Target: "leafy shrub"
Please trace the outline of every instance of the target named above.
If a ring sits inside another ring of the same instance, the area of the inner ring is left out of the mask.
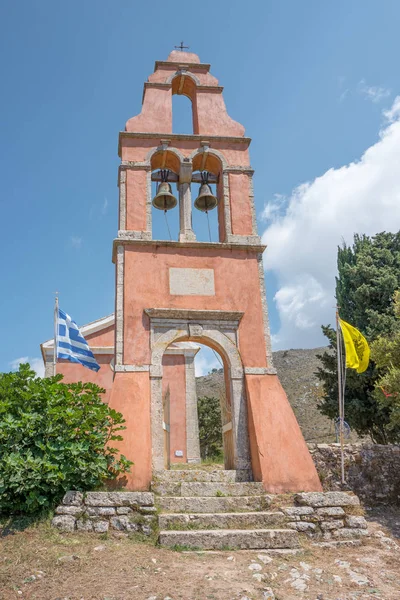
[[[201,457],[203,461],[209,459],[219,461],[223,455],[222,424],[220,402],[218,398],[205,396],[198,399],[198,411],[199,427],[200,447]]]
[[[123,456],[118,456],[118,450],[107,445],[122,438],[117,432],[125,428],[123,416],[101,401],[101,395],[105,390],[92,383],[61,384],[62,375],[44,379],[38,378],[28,364],[20,365],[18,372],[0,374],[0,512],[8,514],[19,512],[32,513],[51,508],[69,488],[82,491],[96,488],[106,479],[114,479],[120,474],[128,471],[132,463]]]

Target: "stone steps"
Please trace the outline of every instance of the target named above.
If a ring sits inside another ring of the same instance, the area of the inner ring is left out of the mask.
[[[177,513],[220,513],[265,511],[268,507],[271,501],[270,496],[265,495],[261,496],[211,497],[201,497],[197,496],[191,497],[187,497],[159,496],[155,501],[162,512]]]
[[[197,513],[193,514],[187,513],[177,513],[163,514],[159,515],[159,526],[161,530],[193,530],[216,529],[261,529],[280,528],[284,527],[287,521],[287,517],[281,512],[248,512],[242,513],[234,512],[232,513]]]
[[[296,531],[281,529],[239,529],[235,530],[231,529],[216,529],[214,530],[165,531],[160,531],[159,541],[162,546],[187,548],[192,550],[199,549],[209,550],[222,549],[275,549],[280,548],[288,549],[297,548],[299,545],[298,535]]]
[[[187,482],[171,482],[170,483],[158,482],[152,484],[152,490],[154,493],[164,497],[172,496],[173,497],[222,497],[227,496],[231,497],[242,496],[259,496],[265,493],[263,486],[261,482],[237,482],[231,483],[209,482]]]
[[[189,470],[164,471],[159,475],[155,474],[152,490],[156,495],[156,502],[160,510],[159,519],[159,542],[162,546],[193,550],[256,549],[293,549],[299,546],[298,531],[294,528],[285,528],[288,521],[294,518],[281,511],[267,511],[273,497],[265,493],[262,483],[250,481],[250,473],[246,471],[230,471],[218,470],[212,471]]]
[[[156,483],[189,482],[213,482],[224,483],[247,482],[251,482],[253,478],[250,470],[240,469],[242,470],[219,470],[209,471],[197,469],[191,469],[173,470],[154,471],[154,478]]]

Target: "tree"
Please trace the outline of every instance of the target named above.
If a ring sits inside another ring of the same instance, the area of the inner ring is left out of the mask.
[[[222,427],[220,403],[219,398],[205,396],[198,399],[198,412],[199,426],[200,448],[201,457],[203,460],[208,459],[216,459],[220,458],[223,452],[222,445]]]
[[[395,234],[383,232],[373,237],[355,235],[353,246],[344,246],[338,248],[338,276],[336,280],[336,297],[341,317],[360,330],[369,342],[381,335],[393,335],[398,326],[394,311],[393,294],[400,286],[400,232]],[[391,408],[377,401],[375,389],[379,374],[376,366],[372,361],[366,372],[360,375],[348,368],[346,373],[345,418],[351,427],[360,435],[369,435],[374,442],[386,444],[400,440],[400,431],[391,427]],[[329,351],[319,356],[322,364],[316,375],[323,382],[325,396],[319,406],[322,413],[332,418],[338,417],[338,410],[336,340],[336,332],[329,326],[322,326],[323,332],[329,341]]]
[[[96,488],[107,479],[115,479],[120,474],[128,471],[132,463],[123,456],[118,456],[117,450],[107,444],[122,439],[118,432],[125,429],[123,416],[101,401],[103,389],[92,383],[61,384],[62,375],[44,379],[38,378],[28,364],[20,365],[18,372],[0,374],[0,510],[3,514],[20,512],[33,513],[52,507],[68,489],[84,491]]]
[[[380,336],[373,343],[371,349],[371,355],[376,364],[379,369],[379,378],[376,383],[374,395],[378,403],[390,411],[390,422],[388,427],[392,430],[400,430],[400,326],[397,331],[391,336]],[[398,290],[394,296],[394,311],[397,317],[400,318],[400,293]]]

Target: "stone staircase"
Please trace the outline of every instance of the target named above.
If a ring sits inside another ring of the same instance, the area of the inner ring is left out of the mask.
[[[261,483],[251,482],[248,471],[227,471],[221,470],[210,472],[198,470],[173,470],[157,473],[151,489],[156,495],[156,503],[160,511],[159,518],[159,542],[161,546],[208,550],[223,549],[292,549],[299,546],[298,531],[286,527],[288,517],[281,511],[268,510],[273,498],[266,494]]]

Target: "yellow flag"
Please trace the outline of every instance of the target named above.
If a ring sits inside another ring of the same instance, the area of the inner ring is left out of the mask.
[[[369,363],[370,351],[369,345],[364,337],[360,332],[360,331],[341,319],[339,319],[340,324],[344,340],[346,353],[346,367],[356,369],[358,373],[364,372],[367,368]]]

